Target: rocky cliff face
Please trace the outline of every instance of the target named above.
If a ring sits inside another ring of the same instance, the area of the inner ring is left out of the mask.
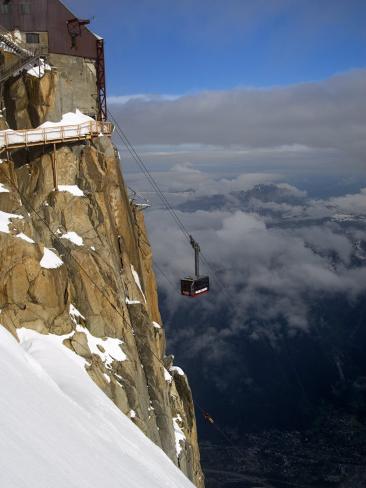
[[[0,322],[17,337],[16,329],[25,327],[42,333],[62,336],[63,344],[85,359],[90,376],[124,413],[177,464],[199,488],[204,485],[200,462],[192,397],[186,377],[180,369],[172,366],[172,359],[165,356],[165,336],[160,317],[151,250],[145,230],[143,215],[129,200],[120,170],[120,159],[108,137],[100,137],[90,141],[57,145],[56,152],[58,189],[54,188],[52,168],[53,147],[45,146],[16,150],[0,163]],[[2,119],[2,127],[24,128],[37,126],[47,120],[57,93],[57,72],[48,72],[40,79],[24,74],[7,82],[3,92],[6,117]]]

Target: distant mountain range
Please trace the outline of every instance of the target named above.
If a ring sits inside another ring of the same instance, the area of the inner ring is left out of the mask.
[[[291,205],[300,205],[306,201],[306,194],[300,191],[294,192],[294,188],[287,185],[265,184],[258,184],[251,189],[244,191],[234,191],[227,194],[216,194],[196,198],[180,204],[177,208],[182,211],[187,212],[192,212],[198,210],[204,210],[208,211],[219,210],[248,210],[251,208],[256,208],[255,202],[270,203],[275,203],[280,204],[285,203]]]

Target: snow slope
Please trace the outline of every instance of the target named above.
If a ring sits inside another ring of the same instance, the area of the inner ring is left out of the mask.
[[[124,415],[116,407],[90,379],[84,368],[84,360],[63,346],[59,337],[52,335],[43,335],[23,328],[19,333],[20,345],[4,327],[0,327],[0,486],[6,488],[187,488],[194,488],[191,483],[158,447],[157,447]]]

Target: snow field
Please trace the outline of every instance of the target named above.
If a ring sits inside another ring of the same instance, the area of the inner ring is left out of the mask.
[[[0,486],[8,488],[194,488],[191,483],[157,446],[156,446],[124,415],[116,407],[90,379],[84,368],[84,360],[62,345],[60,337],[40,334],[27,329],[19,329],[20,344],[0,325],[0,386],[3,393],[0,397]]]

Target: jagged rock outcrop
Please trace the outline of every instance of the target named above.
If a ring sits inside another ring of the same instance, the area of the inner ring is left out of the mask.
[[[160,316],[151,250],[146,233],[143,215],[129,200],[121,173],[118,156],[109,138],[100,137],[90,141],[58,145],[56,153],[58,190],[54,188],[52,168],[52,150],[50,146],[14,151],[9,159],[3,159],[0,164],[0,322],[17,338],[16,330],[22,326],[42,333],[63,336],[63,344],[85,359],[90,376],[121,410],[178,465],[199,488],[204,485],[200,463],[192,395],[185,374],[172,366],[171,358],[166,358],[165,336]],[[54,73],[49,72],[39,79],[23,75],[8,81],[4,91],[7,123],[14,128],[32,127],[45,121],[55,96]]]

